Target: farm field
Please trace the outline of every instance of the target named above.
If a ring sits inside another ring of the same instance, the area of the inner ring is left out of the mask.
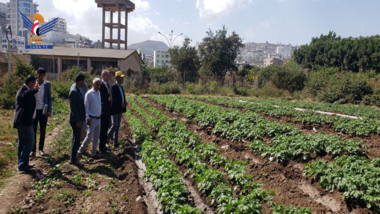
[[[306,107],[307,111],[291,111],[292,106],[278,107],[273,108],[273,102],[261,101],[256,103],[246,102],[233,98],[185,96],[147,96],[145,97],[130,97],[127,115],[134,136],[142,149],[143,159],[149,162],[153,153],[155,162],[151,175],[147,175],[151,182],[156,183],[155,179],[162,181],[168,178],[158,177],[153,171],[161,168],[159,162],[170,161],[176,170],[170,173],[192,184],[199,194],[201,203],[214,213],[367,213],[378,213],[380,159],[377,151],[379,135],[376,117],[367,117],[372,108],[354,107],[361,110],[348,112],[348,107],[342,107],[342,111],[335,106],[334,111],[361,117],[363,119],[353,119],[329,115],[321,115]],[[194,202],[185,188],[179,188],[177,194],[172,193],[173,188],[162,189],[170,195],[182,195],[183,199],[164,199],[174,204],[166,204],[167,210],[176,209],[171,213],[180,213],[184,210],[191,210],[191,214],[198,212],[200,206]],[[316,117],[323,121],[301,121],[297,118]],[[168,186],[187,187],[175,182]],[[165,153],[156,155],[152,152],[156,149]]]
[[[5,188],[18,193],[13,196],[9,194],[5,201],[12,202],[8,208],[14,213],[91,213],[99,211],[105,213],[260,213],[291,214],[324,213],[378,213],[380,200],[379,185],[380,163],[378,117],[369,115],[375,110],[368,107],[339,106],[323,109],[323,103],[316,107],[303,103],[303,111],[293,110],[301,106],[284,101],[247,99],[222,97],[156,95],[127,97],[128,107],[120,128],[121,147],[112,149],[110,153],[98,160],[90,160],[88,154],[84,155],[84,168],[78,168],[67,164],[70,145],[70,128],[65,120],[68,112],[67,103],[58,103],[61,115],[48,129],[54,134],[49,137],[51,157],[41,158],[35,161],[39,173],[46,176],[42,179],[26,178],[16,174],[16,183],[24,182],[19,188],[8,189],[7,180],[3,180]],[[13,112],[3,111],[4,126],[10,132],[1,139],[6,142],[13,142],[11,129],[4,120]],[[316,110],[338,113],[360,117],[359,119],[319,114]]]

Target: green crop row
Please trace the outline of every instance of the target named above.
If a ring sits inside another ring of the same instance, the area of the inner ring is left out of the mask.
[[[241,141],[242,139],[251,140],[255,140],[249,145],[259,153],[270,157],[280,162],[292,160],[302,161],[310,159],[313,153],[322,156],[329,154],[337,156],[346,152],[350,154],[361,154],[365,152],[366,146],[362,144],[362,141],[352,140],[341,140],[337,136],[320,133],[316,135],[304,134],[297,128],[288,124],[283,125],[276,122],[272,122],[268,121],[263,117],[253,112],[242,112],[236,109],[225,109],[218,106],[210,105],[204,103],[171,96],[156,96],[152,98],[169,108],[173,109],[177,112],[182,112],[187,118],[194,118],[201,126],[211,126],[213,134],[229,139]],[[266,144],[259,138],[271,137],[271,145]]]
[[[195,98],[201,100],[214,103],[221,105],[238,108],[244,108],[251,111],[258,112],[262,112],[273,117],[278,118],[282,116],[287,116],[294,117],[293,121],[308,124],[330,124],[335,131],[358,136],[367,136],[372,133],[380,134],[380,121],[375,119],[366,118],[360,119],[353,119],[342,117],[319,114],[311,110],[301,111],[295,110],[293,106],[289,106],[283,105],[276,109],[271,102],[267,102],[263,101],[251,103],[252,102],[239,102],[239,99],[234,98],[230,99],[219,97],[196,97],[192,96],[191,98]],[[380,112],[379,110],[373,109],[375,110]]]
[[[317,180],[321,186],[332,192],[336,189],[343,192],[342,198],[345,200],[364,200],[369,208],[379,211],[378,205],[380,202],[380,159],[376,158],[369,160],[366,158],[358,156],[342,156],[337,158],[331,163],[322,160],[314,162],[310,164],[306,164],[303,171],[309,176],[313,176],[315,180]]]
[[[300,108],[316,110],[323,111],[338,113],[355,116],[361,117],[376,118],[380,118],[380,111],[376,108],[364,106],[346,105],[339,104],[323,103],[306,102],[296,101],[290,101],[270,99],[266,100],[250,99],[243,99],[252,102],[256,102],[270,104],[272,105],[285,106],[293,108]]]
[[[184,123],[179,123],[178,119],[169,119],[164,126],[160,128],[158,135],[163,145],[173,154],[175,154],[176,160],[180,164],[184,164],[189,169],[187,173],[191,174],[200,191],[212,198],[212,204],[218,205],[218,213],[259,213],[262,208],[259,202],[263,200],[271,205],[274,209],[273,213],[310,213],[310,209],[304,208],[297,209],[293,207],[287,208],[272,202],[269,192],[260,188],[261,185],[253,182],[253,178],[246,175],[246,171],[244,166],[245,162],[229,160],[219,154],[220,151],[216,144],[210,143],[201,143],[200,137],[187,129]],[[203,162],[208,162],[214,165],[224,168],[224,172],[218,170],[214,170]],[[234,192],[239,189],[241,196],[238,198],[234,197]],[[226,185],[224,177],[226,177],[229,184],[235,187],[232,189]],[[157,120],[151,117],[145,119],[152,120]],[[141,104],[147,107],[147,104]],[[135,109],[138,113],[140,110]]]
[[[158,145],[153,142],[149,131],[145,129],[144,124],[132,115],[132,113],[128,108],[126,115],[129,120],[129,123],[133,131],[133,137],[140,143],[139,147],[141,150],[142,159],[146,165],[147,171],[144,176],[148,178],[157,191],[157,197],[161,206],[163,207],[165,213],[171,213],[175,214],[179,213],[188,214],[197,214],[203,212],[188,204],[189,191],[182,181],[182,176],[175,165],[165,158],[168,156],[167,151],[162,150]]]

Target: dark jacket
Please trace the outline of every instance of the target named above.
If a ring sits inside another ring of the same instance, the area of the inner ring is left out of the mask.
[[[69,122],[72,123],[82,122],[85,121],[85,114],[84,97],[82,97],[80,89],[75,86],[73,88],[72,86],[70,93],[69,92],[70,110],[70,115]]]
[[[16,95],[15,110],[15,114],[13,127],[16,128],[20,125],[24,125],[29,126],[33,125],[33,116],[35,111],[36,105],[36,100],[34,95],[38,92],[38,90],[30,89],[28,86],[24,85],[19,88],[19,89]]]
[[[111,110],[111,114],[116,114],[125,113],[126,111],[126,107],[124,108],[122,108],[122,95],[120,92],[119,85],[116,83],[112,85],[111,90],[113,101],[112,107]],[[124,96],[124,101],[125,105],[127,103],[125,99],[125,94],[123,88],[124,87],[120,87],[122,88],[122,92]]]
[[[100,89],[101,97],[102,109],[102,113],[109,114],[110,114],[111,104],[109,100],[109,96],[108,91],[106,84],[102,81],[102,83]]]

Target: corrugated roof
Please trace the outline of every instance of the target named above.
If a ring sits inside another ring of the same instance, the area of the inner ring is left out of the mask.
[[[138,53],[134,50],[124,50],[106,49],[102,49],[80,48],[71,48],[59,47],[55,47],[52,49],[38,49],[32,50],[29,52],[23,54],[30,55],[41,55],[41,56],[45,55],[52,56],[54,53],[54,56],[64,56],[77,57],[79,52],[79,57],[84,57],[105,58],[126,59],[127,58],[135,52]]]

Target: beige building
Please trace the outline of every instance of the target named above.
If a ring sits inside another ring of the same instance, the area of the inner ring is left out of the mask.
[[[104,49],[74,48],[54,47],[54,49],[39,49],[33,50],[24,54],[38,57],[42,67],[44,67],[47,71],[53,73],[57,73],[60,77],[61,72],[71,68],[78,65],[84,70],[88,70],[94,73],[99,74],[103,68],[108,67],[116,67],[122,70],[126,70],[129,68],[135,71],[141,71],[141,67],[143,63],[143,61],[138,53],[134,50],[124,50]],[[54,61],[54,67],[53,64],[53,59]]]
[[[278,58],[272,57],[268,57],[270,58],[266,58],[264,61],[264,66],[266,67],[272,65],[277,65],[282,66],[283,64],[283,60]]]

